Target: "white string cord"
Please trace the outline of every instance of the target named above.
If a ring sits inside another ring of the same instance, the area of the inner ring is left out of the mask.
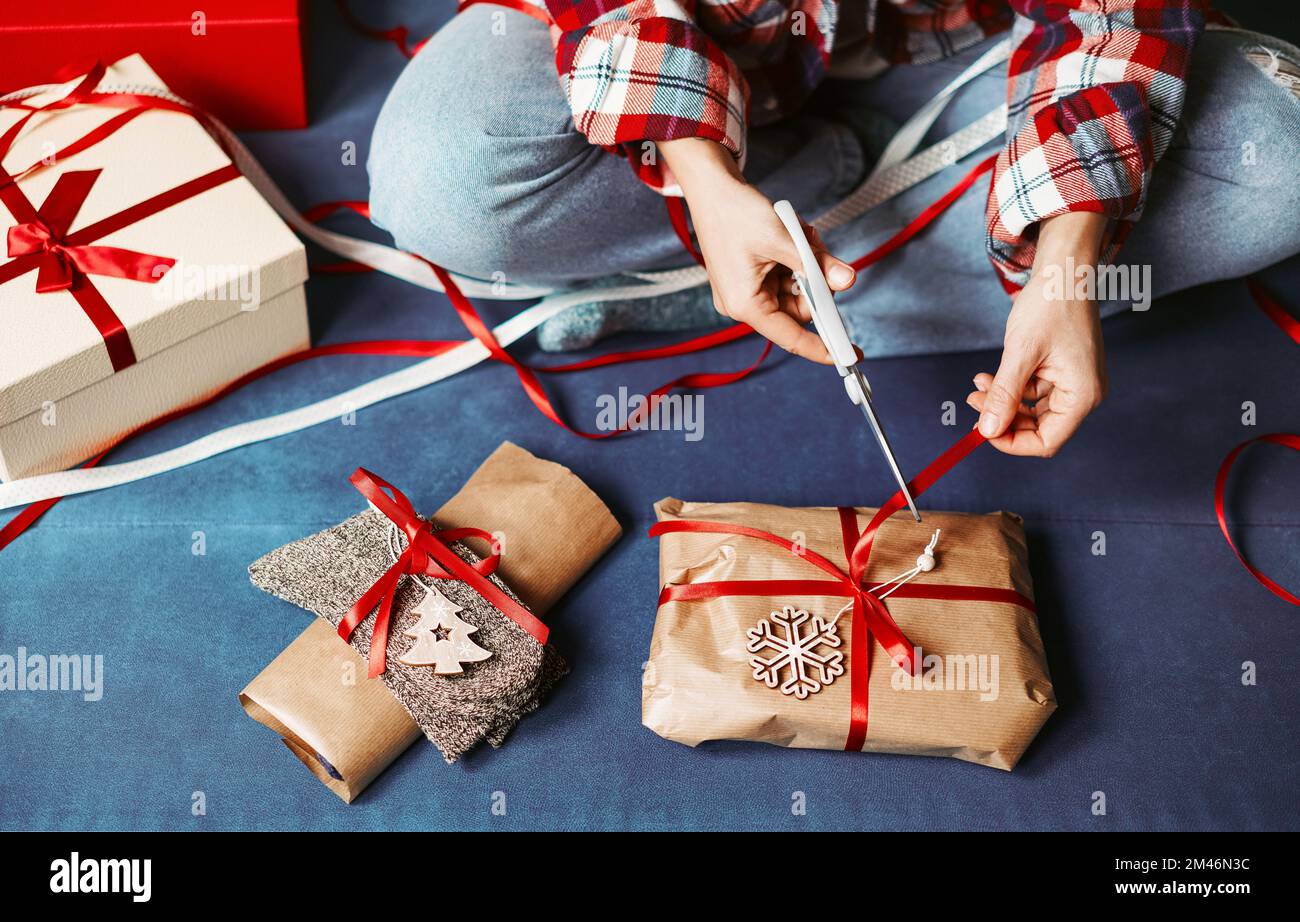
[[[409,541],[395,523],[389,519],[387,547],[391,563],[396,563],[406,549],[403,545],[409,545]],[[414,572],[403,573],[403,578],[408,579],[425,589],[426,592],[437,592],[433,585],[427,582]],[[367,502],[369,507],[382,516],[383,514],[373,503]]]
[[[922,554],[918,556],[915,566],[888,580],[870,588],[868,592],[875,594],[886,587],[891,587],[885,593],[880,593],[877,597],[883,600],[903,585],[914,579],[922,573],[934,570],[937,566],[937,560],[934,554],[942,529],[936,529]],[[835,615],[836,622],[847,611],[853,607],[854,603],[851,599]]]
[[[941,529],[936,529],[922,555],[918,556],[914,567],[888,580],[873,587],[869,591],[874,594],[878,593],[878,598],[883,600],[899,588],[922,573],[932,571],[937,565],[937,561],[933,553],[940,537]],[[887,586],[891,587],[885,593],[878,592]]]

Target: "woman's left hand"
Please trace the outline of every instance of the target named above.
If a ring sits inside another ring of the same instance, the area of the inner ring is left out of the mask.
[[[980,413],[979,429],[997,449],[1012,455],[1053,457],[1104,397],[1108,388],[1100,321],[1095,301],[1075,296],[1073,279],[1066,271],[1067,257],[1073,257],[1073,266],[1095,266],[1106,221],[1102,214],[1070,213],[1049,219],[1041,225],[1034,270],[1027,285],[1015,298],[1007,324],[1003,356],[996,375],[981,373],[974,378],[975,389],[966,402]]]

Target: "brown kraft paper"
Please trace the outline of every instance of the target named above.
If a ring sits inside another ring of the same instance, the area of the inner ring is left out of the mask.
[[[278,733],[288,747],[320,781],[349,803],[423,733],[416,723],[380,681],[365,680],[366,663],[324,620],[314,622],[241,691],[240,702],[251,717]],[[441,527],[478,527],[505,537],[498,574],[531,610],[542,616],[617,540],[622,530],[604,503],[572,472],[506,441],[477,469],[462,489],[434,514]],[[490,552],[485,543],[473,538],[465,542],[480,556]]]
[[[643,724],[661,736],[693,747],[708,740],[749,740],[789,747],[843,750],[849,727],[852,617],[846,598],[813,596],[736,597],[670,602],[659,608],[643,683]],[[891,597],[885,603],[896,622],[925,658],[923,678],[908,678],[872,640],[868,731],[862,751],[950,757],[1011,771],[1056,705],[1035,613],[1017,604],[987,601],[947,601]],[[943,530],[935,552],[937,567],[913,580],[916,585],[964,585],[1013,590],[1033,599],[1022,520],[1011,513],[970,514],[925,512],[923,525],[900,512],[884,522],[876,536],[864,584],[875,586],[913,567],[935,529]],[[846,673],[803,701],[753,679],[745,632],[787,603],[837,624]],[[660,536],[660,585],[736,580],[820,579],[826,574],[778,546],[743,536],[701,533],[670,533]],[[659,521],[690,519],[749,526],[799,543],[848,571],[838,512],[835,508],[792,508],[746,503],[691,503],[669,498],[655,504]],[[858,508],[858,528],[865,528],[875,509]]]

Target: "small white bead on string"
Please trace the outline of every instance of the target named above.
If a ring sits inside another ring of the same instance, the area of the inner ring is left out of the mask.
[[[916,558],[916,566],[884,582],[872,587],[868,591],[873,594],[890,586],[887,591],[880,594],[878,598],[882,599],[886,598],[901,586],[923,573],[933,571],[937,566],[937,560],[934,553],[942,529],[936,529],[921,555]],[[836,620],[854,605],[851,599],[839,611],[836,615]]]
[[[934,551],[940,536],[941,530],[937,528],[922,554],[918,556],[914,567],[870,589],[871,593],[877,593],[882,589],[889,587],[887,591],[878,594],[878,598],[884,599],[903,585],[923,573],[932,571],[937,566],[937,562]]]

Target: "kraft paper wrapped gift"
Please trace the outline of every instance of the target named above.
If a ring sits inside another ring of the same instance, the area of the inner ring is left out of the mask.
[[[67,468],[100,451],[141,424],[208,395],[257,366],[309,345],[304,286],[307,270],[303,246],[193,116],[183,112],[149,109],[83,149],[50,159],[96,129],[118,125],[126,109],[86,103],[39,112],[27,122],[10,150],[0,152],[0,238],[9,240],[0,257],[0,479],[9,480]],[[138,54],[112,64],[97,85],[100,92],[165,86]],[[77,82],[24,100],[37,107],[67,97]],[[0,135],[27,115],[24,109],[0,107]]]
[[[869,665],[866,734],[860,751],[951,757],[1011,771],[1056,705],[1037,623],[1022,520],[1006,512],[977,515],[925,512],[923,525],[900,512],[885,520],[875,536],[863,585],[871,588],[913,568],[935,529],[941,529],[934,570],[923,572],[883,603],[898,626],[921,653],[919,676],[898,668],[872,638],[868,640]],[[818,595],[734,595],[665,601],[658,610],[643,686],[643,724],[662,737],[692,746],[714,740],[749,740],[790,747],[844,750],[849,739],[854,618],[847,598]],[[671,532],[660,535],[660,581],[665,588],[723,581],[826,579],[825,573],[789,550],[750,536],[720,533]],[[842,655],[843,673],[803,700],[755,679],[748,632],[785,605],[836,625],[840,644],[817,652]],[[797,541],[847,573],[845,538],[837,508],[793,508],[747,503],[691,503],[669,498],[655,505],[659,522],[691,521],[742,526]],[[856,509],[857,530],[865,528],[875,509]]]
[[[405,575],[394,589],[384,668],[379,678],[451,764],[484,740],[498,747],[522,716],[536,709],[549,691],[569,669],[552,644],[543,645],[467,583],[457,579],[415,579]],[[395,524],[373,507],[336,526],[276,549],[250,565],[250,577],[258,588],[316,613],[336,628],[361,596],[380,581],[395,559]],[[426,587],[458,608],[456,617],[472,626],[470,642],[490,653],[483,661],[473,661],[458,675],[439,675],[428,665],[407,665],[405,656],[420,643],[413,632],[423,618],[420,606],[429,604]],[[372,655],[377,612],[372,609],[350,634],[349,643],[363,658]],[[452,542],[447,548],[471,566],[482,560],[461,542]],[[523,604],[496,573],[485,578],[511,602]],[[434,532],[447,529],[435,519],[424,519]]]
[[[378,775],[422,735],[420,727],[380,680],[366,680],[366,661],[340,638],[330,622],[318,618],[243,689],[239,700],[252,718],[274,730],[316,778],[346,802],[354,800]],[[535,614],[543,616],[619,537],[622,529],[602,501],[573,472],[508,442],[495,449],[462,488],[433,515],[445,527],[475,527],[504,536],[505,541],[497,576]],[[481,542],[471,539],[466,542],[477,554],[487,553]],[[343,681],[345,675],[357,676],[354,682]]]

